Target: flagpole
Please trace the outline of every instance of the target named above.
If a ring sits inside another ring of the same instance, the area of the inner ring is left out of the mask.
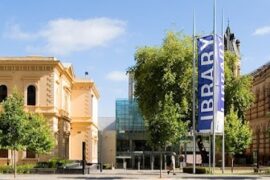
[[[224,174],[225,168],[225,135],[224,130],[225,126],[223,123],[223,127],[222,140],[222,174]],[[224,17],[223,8],[222,10],[222,25],[221,29],[222,27],[221,33],[223,42],[222,42],[224,45]]]
[[[195,85],[196,87],[195,80],[195,75],[196,57],[195,52],[196,48],[195,45],[196,47],[195,38],[195,10],[193,10],[193,101],[192,120],[193,124],[192,122],[193,130],[193,174],[197,173],[196,172],[196,159],[195,161],[196,153],[196,135],[195,130],[196,132],[195,123],[195,106],[196,102],[195,97]]]
[[[213,155],[213,164],[212,162],[213,168],[213,174],[215,174],[215,137],[216,117],[216,0],[214,0],[213,13],[213,38],[214,54],[213,71],[214,78],[213,79],[214,83],[213,93],[214,97],[213,104],[213,116],[214,114],[213,123]]]

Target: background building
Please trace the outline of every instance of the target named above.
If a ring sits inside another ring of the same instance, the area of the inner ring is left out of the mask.
[[[252,143],[249,149],[247,149],[247,154],[254,163],[258,162],[265,165],[269,165],[270,157],[270,138],[269,134],[270,126],[270,72],[270,61],[250,74],[253,76],[253,85],[252,90],[255,96],[255,100],[250,109],[246,113],[246,118],[249,122],[249,124],[252,129]]]
[[[116,162],[116,158],[115,160],[116,154],[116,137],[115,122],[115,118],[113,117],[99,117],[99,157],[99,162],[109,167],[115,166]]]
[[[14,88],[15,88],[24,95],[25,111],[31,111],[43,114],[47,119],[50,125],[56,141],[56,146],[49,156],[39,156],[39,160],[46,160],[51,157],[54,156],[66,159],[79,160],[82,158],[82,141],[86,142],[86,159],[90,162],[97,162],[98,120],[97,118],[99,93],[94,82],[86,79],[76,79],[71,64],[67,63],[62,63],[54,57],[47,57],[27,56],[25,57],[0,57],[0,101],[3,101],[5,97],[11,94]],[[19,152],[17,156],[19,162],[37,161],[37,155],[27,151],[25,152]],[[10,151],[5,150],[1,150],[0,155],[0,162],[3,163],[10,161],[11,155]]]
[[[119,168],[138,168],[138,166],[142,169],[150,169],[159,168],[159,151],[152,150],[150,146],[147,143],[146,124],[143,119],[139,111],[138,103],[134,97],[134,86],[135,82],[132,74],[129,74],[129,79],[128,88],[129,90],[127,99],[116,99],[116,140],[116,166]],[[166,154],[171,152],[164,152],[164,158],[166,158]],[[164,163],[167,161],[163,161]]]
[[[254,71],[250,74],[253,78],[252,90],[255,96],[255,100],[250,109],[246,113],[246,120],[249,121],[249,124],[252,130],[252,143],[250,147],[246,150],[246,154],[247,158],[237,158],[236,160],[246,159],[246,161],[241,163],[256,163],[258,162],[265,165],[269,165],[270,155],[270,141],[269,136],[270,118],[269,114],[270,108],[270,63],[267,63]],[[238,63],[234,70],[236,76],[240,75],[240,40],[235,39],[234,32],[233,34],[228,26],[225,35],[225,49],[235,53],[239,59]]]
[[[145,164],[145,158],[144,151],[150,150],[146,144],[146,135],[144,126],[144,122],[139,112],[138,105],[136,101],[132,99],[117,99],[116,102],[116,121],[117,143],[116,149],[117,151],[117,163],[118,167],[121,166],[123,162],[127,162],[127,168],[136,168],[138,160],[142,160],[142,168]]]
[[[128,99],[120,99],[116,100],[116,131],[117,135],[116,136],[117,140],[116,151],[116,158],[117,166],[119,167],[136,168],[139,161],[142,165],[142,168],[145,168],[146,163],[145,159],[149,159],[149,152],[146,158],[146,151],[150,151],[150,149],[146,143],[146,136],[144,120],[139,112],[138,102],[134,98],[134,83],[135,83],[134,79],[133,74],[129,73],[128,92]]]

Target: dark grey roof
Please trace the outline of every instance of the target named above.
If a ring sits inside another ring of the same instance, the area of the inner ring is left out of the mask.
[[[102,131],[105,130],[115,130],[115,117],[99,117],[98,120],[98,129]]]
[[[249,74],[253,76],[255,76],[262,72],[270,67],[270,61],[267,62],[267,63],[261,66],[255,70],[250,73]]]

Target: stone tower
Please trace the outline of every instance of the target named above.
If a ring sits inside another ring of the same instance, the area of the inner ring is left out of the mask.
[[[241,60],[240,53],[240,42],[237,38],[236,40],[234,33],[232,33],[228,23],[227,29],[226,27],[226,31],[224,35],[224,45],[225,51],[230,51],[234,53],[235,53],[238,58],[238,60],[236,64],[236,67],[233,69],[234,73],[235,76],[239,76],[240,74],[240,58]]]
[[[133,100],[134,98],[134,87],[135,83],[134,78],[134,74],[132,72],[128,72],[129,79],[128,84],[128,96],[129,100]]]

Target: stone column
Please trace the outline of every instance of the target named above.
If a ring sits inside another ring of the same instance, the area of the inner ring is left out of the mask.
[[[142,163],[142,168],[145,169],[145,158],[143,153],[142,158],[143,163],[142,161],[143,165]]]
[[[154,155],[152,153],[150,157],[151,170],[154,170]]]
[[[167,159],[166,161],[167,156],[165,154],[164,157],[164,170],[167,170]]]

